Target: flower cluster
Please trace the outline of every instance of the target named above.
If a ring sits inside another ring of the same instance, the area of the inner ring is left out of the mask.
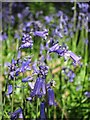
[[[72,52],[73,51],[68,50],[68,47],[66,45],[62,45],[62,46],[57,43],[54,44],[54,42],[51,47],[49,49],[49,53],[54,52],[58,54],[59,56],[63,56],[64,57],[69,56],[73,61],[73,62],[77,64],[77,63],[81,63],[80,62],[81,57],[79,57]]]
[[[66,76],[66,78],[68,78],[70,82],[73,82],[74,77],[75,79],[75,75],[74,71],[69,68],[63,68],[62,70]]]
[[[22,38],[22,43],[19,49],[26,48],[32,48],[33,44],[33,42],[31,36],[27,33],[28,34],[24,34]]]

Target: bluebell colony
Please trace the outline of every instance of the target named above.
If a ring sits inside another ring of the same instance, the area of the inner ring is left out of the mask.
[[[14,57],[11,61],[11,63],[7,63],[8,69],[8,73],[7,71],[9,81],[12,80],[12,84],[8,82],[6,94],[7,98],[8,97],[12,95],[13,98],[15,91],[15,84],[13,84],[22,73],[23,77],[21,81],[22,83],[26,83],[27,82],[30,88],[30,95],[26,98],[24,99],[28,102],[34,102],[34,101],[37,97],[40,101],[41,99],[40,108],[40,119],[47,119],[47,115],[46,112],[47,106],[57,106],[57,102],[55,100],[55,96],[54,92],[53,87],[54,86],[52,81],[48,82],[46,82],[46,78],[48,74],[48,72],[50,68],[47,64],[48,59],[52,59],[50,55],[52,54],[56,54],[60,57],[63,57],[66,61],[67,59],[65,58],[71,58],[74,66],[78,65],[76,64],[81,65],[80,61],[81,59],[81,57],[77,56],[73,51],[69,50],[68,46],[64,44],[61,45],[55,37],[56,36],[60,37],[58,38],[63,38],[63,36],[68,35],[70,35],[71,38],[73,35],[72,29],[73,27],[73,18],[71,23],[68,23],[68,19],[70,19],[61,11],[57,12],[59,13],[49,16],[44,16],[44,20],[46,25],[49,24],[50,29],[47,29],[38,19],[37,21],[33,20],[33,19],[23,25],[23,31],[21,40],[17,33],[16,33],[14,37],[18,39],[20,39],[18,48],[17,57],[15,60]],[[39,59],[33,62],[32,60],[33,58],[33,56],[30,52],[30,56],[24,56],[24,59],[22,56],[22,52],[24,49],[33,50],[34,41],[33,40],[34,37],[39,38],[43,41],[42,42],[40,45]],[[25,118],[23,105],[22,107],[21,105],[20,107],[16,108],[16,110],[9,113],[10,117],[11,120],[15,120],[19,118]],[[78,17],[79,21],[83,18],[83,20],[86,20],[85,12],[86,14],[88,7],[88,5],[83,3],[77,3],[78,6],[82,12],[81,13]],[[64,68],[62,69],[64,73],[68,77],[70,82],[73,82],[74,77],[75,79],[75,74],[73,70],[68,68]],[[23,21],[24,18],[29,12],[28,8],[26,8],[26,12],[25,10],[21,15],[19,12],[17,16],[19,20],[20,18],[20,21]],[[58,18],[61,20],[59,24],[57,25],[49,23],[55,18],[53,17]],[[24,76],[24,75],[26,71],[28,71],[32,73],[30,76]],[[42,12],[38,12],[35,17],[38,18],[40,14],[41,15],[43,14]],[[7,37],[6,33],[4,33],[2,37],[4,38],[2,39],[6,39]],[[90,93],[86,92],[85,93],[86,96],[90,96]],[[77,24],[77,29],[81,28],[80,28],[80,24]],[[50,35],[50,30],[52,30],[52,34]],[[43,54],[43,50],[45,50],[45,55]],[[30,12],[30,16],[32,16],[33,18],[33,16]],[[87,25],[85,24],[86,29],[87,29]],[[25,87],[23,86],[17,86],[20,87]],[[70,31],[67,30],[70,29]],[[31,30],[30,28],[31,25]]]
[[[45,96],[47,99],[43,101],[41,101],[40,108],[40,118],[46,119],[45,111],[45,107],[48,102],[49,107],[50,106],[57,106],[57,102],[56,104],[55,99],[54,91],[52,87],[52,83],[46,83],[46,77],[48,73],[49,66],[41,59],[39,62],[38,68],[34,62],[32,65],[32,58],[33,57],[29,56],[23,60],[21,58],[21,49],[27,48],[32,49],[33,45],[33,41],[31,35],[29,34],[24,34],[22,38],[21,44],[18,50],[19,50],[18,53],[17,58],[15,61],[13,58],[11,63],[8,63],[8,69],[9,67],[8,75],[9,79],[15,80],[14,79],[19,76],[20,73],[24,74],[27,71],[31,71],[33,68],[33,72],[31,76],[27,76],[27,77],[22,79],[22,82],[27,82],[32,81],[32,83],[30,85],[32,88],[30,95],[26,100],[31,102],[32,101],[34,100],[34,97],[43,98]],[[50,47],[48,47],[47,54],[50,54],[54,52],[60,56],[63,57],[67,56],[71,58],[75,64],[80,64],[80,59],[82,59],[72,52],[73,51],[68,50],[67,46],[63,45],[59,45],[59,44],[57,41],[55,44],[54,40],[49,40],[51,41],[47,41]],[[18,109],[12,113],[11,114],[11,120],[13,120],[19,117],[23,117],[23,110],[24,109],[20,108]],[[44,31],[35,31],[34,34],[38,36],[43,38],[44,42],[45,41],[48,34],[48,32]],[[13,93],[13,85],[9,84],[7,88],[8,89],[6,95],[9,95]],[[68,77],[71,77],[70,80],[71,82],[75,76],[73,72],[69,70],[68,75]],[[33,81],[34,75],[37,75],[36,81],[35,82],[33,87]],[[63,70],[65,71],[65,67]],[[72,73],[72,76],[71,75]]]

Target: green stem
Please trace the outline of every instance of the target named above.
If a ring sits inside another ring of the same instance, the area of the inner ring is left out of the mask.
[[[13,113],[14,107],[14,98],[15,86],[15,76],[13,82],[13,86],[12,99],[12,107],[11,108]]]
[[[76,28],[76,0],[75,0],[74,5],[74,31]]]
[[[74,32],[76,29],[76,0],[75,0],[74,5]],[[75,53],[76,47],[77,37],[77,33],[79,32],[76,32],[73,40],[75,41],[72,41],[73,46],[73,50]]]
[[[0,110],[1,108],[0,115],[0,119],[2,119],[3,108],[2,101],[2,82],[0,82]]]
[[[38,111],[39,113],[38,107],[39,103],[39,99],[37,97],[37,103],[36,114],[36,118],[38,118]]]

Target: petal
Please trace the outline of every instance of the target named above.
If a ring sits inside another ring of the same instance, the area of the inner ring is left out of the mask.
[[[17,109],[15,112],[12,113],[10,119],[13,120],[17,119],[19,114],[22,112],[22,108]]]
[[[47,90],[48,94],[48,102],[50,106],[55,105],[56,105],[55,100],[54,102],[55,97],[54,99],[54,93],[53,89],[50,88]]]
[[[46,118],[45,115],[45,104],[46,103],[42,102],[40,104],[40,117],[41,119],[45,119]]]
[[[29,77],[31,76],[24,78],[23,77],[22,82],[27,82],[33,79],[33,77]]]
[[[32,101],[32,97],[29,97],[25,99],[28,101]]]
[[[12,85],[8,85],[8,93],[7,91],[6,95],[10,95],[12,93],[13,89]]]
[[[79,63],[79,62],[81,58],[82,57],[79,57],[72,52],[70,51],[67,52],[69,53],[71,58],[72,58],[75,63]]]

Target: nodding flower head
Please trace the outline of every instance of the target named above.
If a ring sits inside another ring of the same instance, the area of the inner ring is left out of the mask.
[[[9,73],[8,71],[9,75],[9,79],[14,79],[15,75],[15,72],[17,68],[16,63],[17,65],[17,61],[13,59],[12,59],[11,63],[7,63],[8,69],[9,67]]]
[[[12,113],[11,114],[10,120],[11,118],[11,120],[15,120],[19,118],[19,114],[23,113],[22,112],[22,108],[20,108],[18,109]]]
[[[84,95],[88,97],[89,99],[90,97],[90,92],[86,91],[85,93],[84,91]]]
[[[38,36],[44,39],[46,39],[48,34],[48,30],[44,30],[46,31],[36,31],[34,32],[34,36]]]
[[[34,86],[34,89],[32,91],[30,96],[33,97],[36,95],[38,96],[42,96],[42,95],[46,94],[45,81],[43,78],[38,77],[36,80],[36,82]]]
[[[80,8],[81,12],[86,12],[84,13],[88,12],[89,4],[85,3],[78,3],[78,7]]]
[[[62,45],[62,46],[57,43],[55,44],[49,49],[49,53],[54,52],[61,56],[64,56],[67,51],[67,47],[64,45]]]
[[[71,51],[67,51],[67,52],[72,60],[75,62],[73,63],[80,63],[81,57],[79,57],[76,55]]]
[[[72,81],[73,83],[74,77],[75,79],[75,74],[73,70],[70,69],[65,67],[65,68],[62,69],[64,73],[71,83]]]
[[[39,74],[39,71],[37,67],[37,62],[35,61],[32,66],[33,72],[33,74]]]
[[[52,88],[48,88],[47,91],[48,99],[48,103],[50,106],[55,105],[56,105],[55,99],[54,92]]]
[[[12,85],[8,85],[8,89],[6,95],[8,95],[12,94],[13,90],[13,89]]]
[[[45,104],[46,103],[42,102],[40,104],[40,118],[43,120],[45,120],[46,116],[45,118]]]
[[[33,78],[32,76],[28,76],[28,77],[22,79],[22,82],[28,82],[34,79]]]
[[[40,70],[39,74],[43,75],[43,77],[47,75],[49,67],[45,65],[40,65],[39,68],[40,69],[39,72]]]
[[[31,58],[27,58],[29,59],[23,61],[20,68],[19,67],[18,72],[22,72],[23,73],[27,70],[31,70],[30,66],[31,60]]]
[[[28,34],[24,34],[22,38],[22,43],[20,47],[19,48],[19,49],[26,48],[32,48],[33,44],[32,37],[27,33]]]

